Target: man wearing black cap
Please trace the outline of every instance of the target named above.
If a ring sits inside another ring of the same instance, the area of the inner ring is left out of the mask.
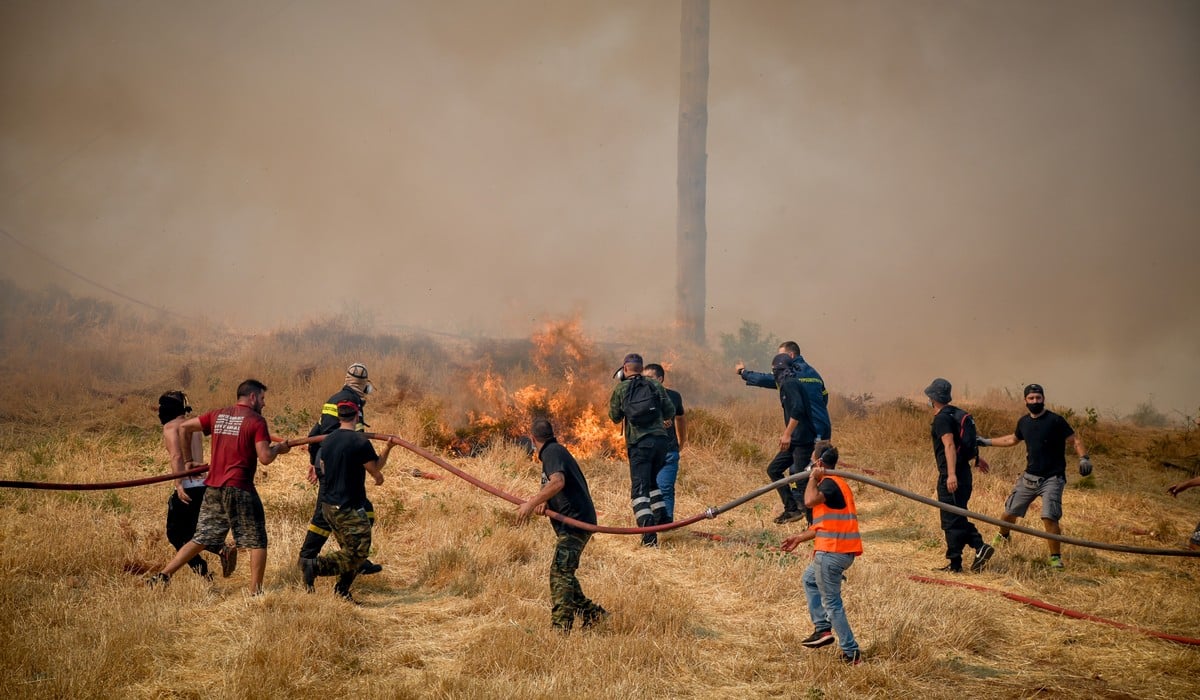
[[[309,437],[332,434],[340,425],[337,408],[340,403],[349,402],[358,407],[355,429],[362,432],[367,426],[363,411],[367,396],[375,389],[369,378],[367,368],[361,363],[353,363],[347,369],[343,387],[328,399],[322,408],[321,418],[310,431]],[[310,463],[308,482],[318,485],[318,499],[299,556],[302,560],[316,558],[332,532],[331,526],[324,517],[320,499],[320,488],[316,466],[320,443],[309,443]],[[366,558],[359,573],[366,575],[378,573],[384,568]],[[369,500],[365,500],[365,507],[369,520],[374,524],[376,516],[373,506]]]
[[[318,453],[317,467],[321,475],[320,508],[340,546],[339,552],[314,558],[300,558],[300,566],[306,588],[311,592],[317,576],[339,576],[334,588],[336,594],[353,602],[350,587],[370,551],[372,526],[366,511],[365,475],[370,473],[377,487],[385,482],[381,470],[386,462],[391,442],[379,456],[367,437],[355,429],[361,412],[359,405],[352,401],[342,401],[335,406],[340,427],[325,438]]]
[[[609,416],[614,423],[624,421],[624,431],[631,476],[631,502],[638,527],[646,527],[667,522],[666,508],[656,481],[658,472],[664,467],[668,448],[668,436],[664,425],[675,418],[674,406],[661,384],[643,376],[643,359],[638,353],[631,353],[625,356],[622,367],[617,374],[620,380],[611,395]],[[657,533],[647,533],[642,536],[642,545],[651,547],[658,546]]]
[[[545,418],[534,419],[531,428],[531,438],[542,467],[542,488],[537,494],[518,507],[517,524],[525,523],[531,514],[544,515],[548,507],[555,512],[578,521],[594,525],[598,520],[586,480],[577,462],[567,449],[556,441],[551,423]],[[551,624],[556,630],[565,634],[571,631],[576,615],[580,617],[582,627],[586,629],[606,619],[610,613],[589,599],[583,592],[576,576],[582,553],[591,536],[589,531],[551,519],[557,540],[550,571],[550,583],[552,602]]]
[[[1023,391],[1027,414],[1019,419],[1014,433],[996,438],[979,437],[979,445],[987,446],[1011,447],[1022,441],[1026,442],[1027,456],[1027,467],[1017,480],[1013,490],[1006,501],[1002,520],[1012,523],[1024,516],[1032,502],[1040,496],[1042,500],[1042,522],[1047,533],[1061,534],[1062,496],[1066,480],[1065,446],[1070,442],[1079,458],[1078,468],[1081,476],[1089,476],[1092,471],[1092,465],[1081,440],[1063,417],[1045,408],[1045,395],[1041,384],[1028,384]],[[1050,555],[1049,566],[1053,569],[1063,570],[1060,541],[1047,540]],[[1009,542],[1010,530],[1002,527],[992,543],[997,546]]]
[[[186,444],[180,434],[180,427],[192,409],[185,393],[181,390],[167,391],[159,397],[158,415],[163,429],[164,443],[169,455],[171,472],[180,474],[186,470],[185,463],[199,464],[204,462],[203,436],[200,432],[193,433]],[[166,523],[167,540],[174,546],[177,552],[194,537],[206,488],[203,474],[176,478],[174,491],[169,499]],[[237,548],[227,545],[206,548],[212,552],[218,554],[222,567],[222,576],[227,577],[235,570],[237,559]],[[193,571],[202,576],[209,577],[208,567],[203,557],[198,554],[186,563]]]
[[[966,509],[973,489],[973,478],[970,461],[975,451],[975,445],[963,445],[964,424],[974,420],[969,414],[952,405],[951,384],[946,379],[936,378],[924,391],[935,414],[931,427],[931,435],[938,471],[937,494],[940,502]],[[940,514],[941,526],[945,534],[947,565],[939,570],[956,573],[962,573],[962,553],[965,546],[970,545],[976,552],[970,570],[980,572],[994,553],[993,547],[985,543],[974,523],[964,516],[941,510]]]
[[[767,467],[767,475],[773,482],[783,478],[785,473],[797,473],[805,469],[814,457],[813,452],[817,437],[814,427],[812,403],[795,374],[792,364],[792,357],[786,353],[779,353],[772,361],[773,379],[778,388],[785,426],[778,443],[778,452]],[[790,486],[784,486],[777,489],[783,505],[783,512],[773,520],[777,524],[782,524],[803,518],[812,521],[811,509],[804,506],[801,495],[807,483],[807,478],[795,483],[796,491]]]

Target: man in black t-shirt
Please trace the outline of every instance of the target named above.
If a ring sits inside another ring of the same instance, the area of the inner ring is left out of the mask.
[[[970,461],[972,451],[964,450],[960,440],[963,432],[961,420],[973,420],[951,404],[951,383],[943,378],[936,378],[924,391],[935,414],[931,427],[932,444],[938,471],[937,494],[940,502],[967,510],[973,487],[973,478]],[[985,542],[975,525],[965,516],[942,510],[939,514],[947,545],[946,557],[949,561],[940,571],[962,573],[962,551],[968,544],[976,551],[970,570],[977,572],[982,571],[995,549]],[[955,468],[949,468],[952,461]]]
[[[981,446],[1011,447],[1024,440],[1027,447],[1027,467],[1019,477],[1005,504],[1005,512],[1001,519],[1011,523],[1024,516],[1033,500],[1042,497],[1042,519],[1046,532],[1061,535],[1059,522],[1062,516],[1062,495],[1066,480],[1065,446],[1070,442],[1079,458],[1079,472],[1083,477],[1091,474],[1092,466],[1082,442],[1062,416],[1045,409],[1044,389],[1038,383],[1025,386],[1023,393],[1028,414],[1019,419],[1014,433],[992,439],[980,437],[978,441]],[[1064,568],[1061,556],[1061,543],[1055,540],[1047,540],[1050,553],[1049,566],[1054,569]],[[1010,529],[1002,528],[992,543],[997,545],[1009,542]]]
[[[664,389],[675,409],[674,419],[664,422],[668,437],[667,452],[663,468],[658,472],[655,478],[660,491],[666,512],[664,523],[673,522],[675,500],[674,496],[679,467],[680,453],[687,440],[687,427],[683,401],[680,393],[665,386],[665,371],[661,364],[651,363],[645,365],[644,374],[664,385]]]
[[[351,601],[350,587],[370,551],[372,526],[366,511],[365,475],[370,472],[377,487],[385,481],[381,471],[390,452],[391,442],[386,446],[382,455],[378,455],[366,436],[355,430],[360,408],[354,401],[344,401],[335,405],[340,427],[325,438],[318,453],[317,468],[321,482],[319,506],[340,546],[339,552],[314,558],[301,558],[299,563],[306,588],[311,592],[318,576],[340,576],[334,588],[336,594]]]
[[[596,525],[597,518],[586,480],[577,462],[567,449],[556,441],[551,423],[542,417],[533,421],[530,435],[542,466],[542,488],[537,494],[518,507],[517,523],[525,523],[531,514],[544,515],[547,509],[581,522]],[[582,628],[588,628],[606,619],[609,613],[584,595],[576,575],[582,552],[591,536],[590,531],[551,519],[557,538],[550,574],[552,604],[551,627],[565,634],[570,632],[576,615],[580,615]]]
[[[354,403],[358,408],[358,415],[354,425],[356,430],[363,431],[368,426],[365,420],[364,408],[368,395],[373,392],[374,386],[370,380],[366,366],[356,362],[348,367],[342,388],[327,399],[322,408],[321,417],[309,432],[308,437],[330,434],[339,428],[340,424],[337,412],[337,404],[344,402]],[[325,520],[320,503],[320,491],[299,555],[300,558],[317,558],[332,531],[329,523]],[[319,484],[316,466],[321,443],[310,443],[308,447],[310,459],[309,483]],[[384,567],[367,559],[359,573],[365,575],[380,573]],[[377,517],[369,499],[365,503],[365,510],[373,526]]]

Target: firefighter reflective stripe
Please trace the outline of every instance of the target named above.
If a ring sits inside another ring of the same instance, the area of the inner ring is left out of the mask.
[[[640,497],[632,499],[632,507],[636,518],[648,517],[653,515],[650,505],[651,503],[651,499],[646,497]]]
[[[323,405],[322,414],[337,418],[337,405],[333,403],[327,403]],[[366,424],[361,421],[362,413],[360,409],[359,414],[359,421],[356,423],[355,430],[361,432],[365,431]],[[330,430],[337,429],[338,425],[334,425]]]
[[[831,474],[826,474],[824,479],[830,479],[839,489],[847,506],[842,509],[833,509],[823,502],[813,507],[813,527],[816,531],[816,537],[814,541],[814,549],[818,551],[840,553],[859,554],[863,553],[855,504],[853,494],[846,481]]]

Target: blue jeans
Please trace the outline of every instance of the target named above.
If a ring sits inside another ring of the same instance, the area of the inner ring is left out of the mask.
[[[832,629],[838,640],[841,650],[846,653],[852,653],[859,648],[846,617],[841,596],[842,573],[854,563],[855,555],[842,553],[835,553],[816,551],[812,562],[805,571],[802,578],[811,619],[816,630],[820,631]]]
[[[676,451],[667,451],[666,459],[663,467],[656,476],[656,482],[661,492],[668,520],[673,522],[675,483],[678,475],[680,453]]]

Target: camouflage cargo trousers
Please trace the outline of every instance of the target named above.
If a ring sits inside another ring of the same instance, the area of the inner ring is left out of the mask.
[[[321,503],[322,513],[329,524],[340,547],[339,551],[317,557],[317,575],[322,576],[340,575],[351,580],[369,555],[371,544],[371,523],[365,508],[354,508]]]
[[[576,615],[580,615],[583,626],[587,627],[599,620],[607,613],[603,609],[585,596],[576,576],[582,552],[590,538],[590,533],[585,532],[578,534],[562,534],[558,535],[550,571],[550,585],[552,604],[551,622],[553,627],[565,632],[570,631]]]

